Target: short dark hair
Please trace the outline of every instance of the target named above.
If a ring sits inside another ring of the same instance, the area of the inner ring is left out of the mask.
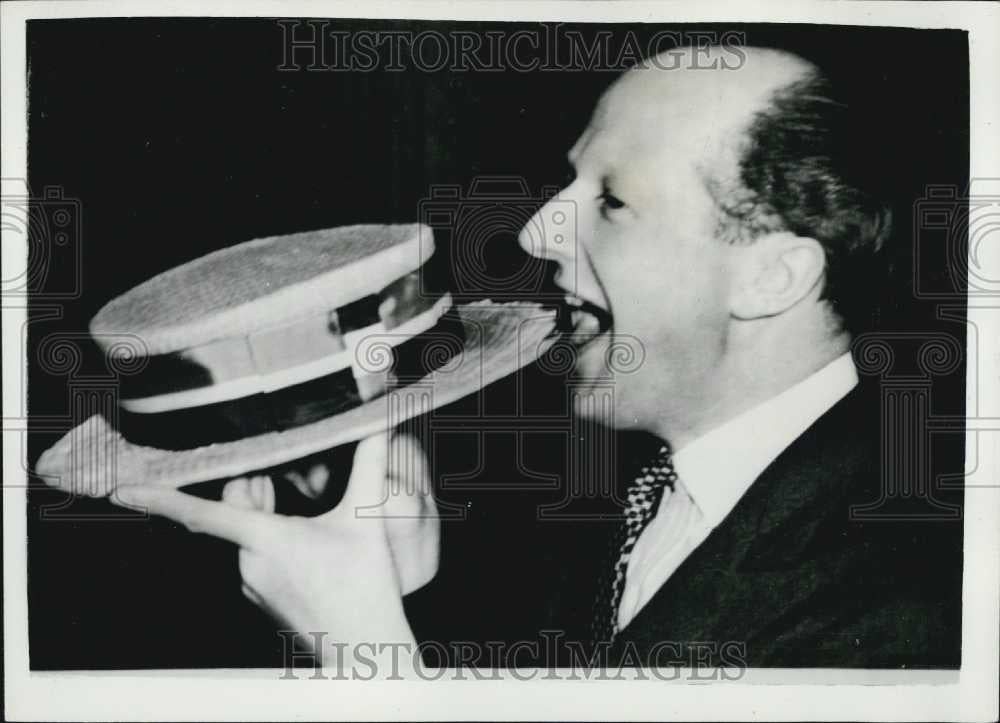
[[[739,161],[740,188],[717,189],[715,194],[721,210],[720,235],[732,243],[746,243],[766,232],[787,231],[819,241],[826,254],[824,295],[847,330],[857,332],[874,310],[869,293],[884,283],[885,270],[879,253],[891,231],[891,209],[877,183],[882,174],[871,169],[879,161],[865,132],[865,110],[838,94],[829,81],[814,69],[801,79],[775,91],[767,108],[755,115],[749,127]]]

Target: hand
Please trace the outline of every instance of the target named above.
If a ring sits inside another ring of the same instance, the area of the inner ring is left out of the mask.
[[[123,503],[171,518],[195,532],[206,532],[240,545],[239,560],[245,595],[294,630],[304,633],[325,632],[329,641],[346,643],[415,642],[402,609],[402,596],[429,582],[438,567],[439,522],[431,493],[427,463],[417,441],[399,434],[390,442],[383,433],[358,444],[351,476],[343,499],[333,510],[313,518],[292,517],[273,514],[274,498],[271,480],[265,477],[243,478],[231,481],[223,491],[223,502],[207,501],[173,489],[149,486],[122,486],[116,497]]]

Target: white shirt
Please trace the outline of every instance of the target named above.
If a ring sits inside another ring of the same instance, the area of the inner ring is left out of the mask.
[[[619,628],[624,628],[686,559],[728,514],[764,470],[780,453],[857,384],[858,377],[849,351],[796,385],[698,438],[676,452],[673,459],[678,478],[674,491],[665,490],[656,515],[641,534],[630,556],[619,613]]]

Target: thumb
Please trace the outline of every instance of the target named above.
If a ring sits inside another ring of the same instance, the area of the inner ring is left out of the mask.
[[[273,485],[269,477],[260,475],[249,478],[240,478],[232,480],[225,485],[222,492],[222,501],[237,507],[268,512],[275,512],[275,493]]]
[[[387,495],[386,516],[399,517],[415,517],[422,516],[422,508],[433,501],[430,471],[427,458],[419,441],[412,436],[401,433],[394,436],[389,446]]]
[[[334,511],[340,511],[352,517],[361,516],[360,510],[376,508],[384,504],[386,497],[386,484],[388,457],[388,433],[383,432],[372,436],[360,442],[355,451],[351,475],[343,498]]]

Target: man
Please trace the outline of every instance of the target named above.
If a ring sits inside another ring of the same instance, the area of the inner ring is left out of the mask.
[[[577,177],[525,228],[520,241],[529,252],[557,263],[577,324],[579,383],[614,375],[614,425],[650,433],[667,443],[630,486],[627,524],[619,530],[610,557],[577,561],[593,586],[567,587],[567,597],[586,589],[599,603],[573,597],[557,608],[590,630],[595,643],[613,644],[611,655],[630,664],[663,664],[664,643],[734,643],[749,665],[957,665],[957,617],[945,604],[952,588],[924,584],[929,550],[945,562],[933,578],[961,581],[961,559],[949,526],[929,526],[918,535],[891,523],[853,521],[851,507],[879,498],[878,406],[866,403],[849,351],[861,275],[871,269],[889,228],[888,214],[851,162],[853,122],[814,66],[788,53],[747,47],[745,64],[737,70],[705,70],[706,60],[639,65],[608,89],[569,156]],[[241,573],[253,598],[302,632],[324,631],[336,642],[413,641],[400,597],[429,579],[437,566],[437,526],[425,516],[434,503],[426,496],[390,495],[386,519],[356,519],[351,510],[385,499],[387,440],[382,436],[360,444],[346,498],[332,513],[312,520],[269,516],[268,479],[236,480],[227,487],[225,504],[201,501],[167,489],[122,488],[121,498],[241,545]],[[643,363],[626,374],[607,369],[607,351],[621,341],[642,344]],[[568,241],[544,235],[568,200],[576,206],[576,237]]]

